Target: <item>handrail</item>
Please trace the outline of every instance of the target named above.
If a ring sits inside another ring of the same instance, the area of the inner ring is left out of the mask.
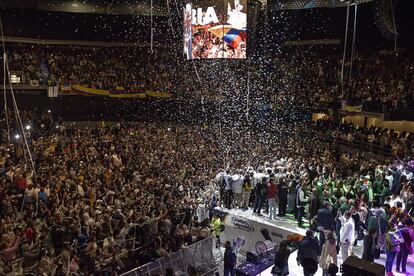
[[[327,142],[332,142],[337,143],[344,146],[350,146],[354,148],[362,149],[366,151],[372,152],[377,154],[381,154],[387,156],[392,156],[392,151],[391,147],[385,147],[372,143],[356,140],[350,142],[346,140],[344,140],[340,138],[335,138],[331,137],[327,138],[323,138],[319,137],[319,141],[320,140]]]

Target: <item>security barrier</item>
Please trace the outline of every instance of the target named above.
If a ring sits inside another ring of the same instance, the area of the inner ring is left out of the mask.
[[[122,276],[140,276],[163,275],[167,268],[172,268],[176,276],[177,275],[187,275],[187,269],[191,266],[195,268],[199,275],[206,275],[215,271],[216,265],[213,253],[213,237],[209,237],[176,252],[170,254],[169,256],[161,258],[155,261],[136,268],[121,275]]]

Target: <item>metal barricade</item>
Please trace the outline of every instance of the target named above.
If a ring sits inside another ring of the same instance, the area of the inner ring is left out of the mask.
[[[120,276],[140,276],[163,275],[167,268],[172,268],[176,275],[187,275],[187,268],[192,265],[197,271],[199,275],[205,275],[215,270],[216,269],[216,265],[213,253],[213,237],[209,237],[202,240],[176,252],[172,253],[168,256],[157,260],[151,263],[149,263],[122,274]]]

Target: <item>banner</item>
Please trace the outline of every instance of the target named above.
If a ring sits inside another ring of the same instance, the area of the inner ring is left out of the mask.
[[[362,107],[364,106],[360,105],[356,106],[347,105],[346,103],[342,103],[342,110],[350,112],[362,112]]]
[[[73,85],[72,88],[73,90],[81,92],[86,94],[98,96],[107,96],[113,98],[146,98],[147,96],[151,97],[160,98],[169,98],[173,95],[171,93],[163,92],[144,91],[132,90],[116,90],[119,89],[125,89],[122,87],[117,86],[117,89],[113,90],[109,90],[90,88],[79,85]]]

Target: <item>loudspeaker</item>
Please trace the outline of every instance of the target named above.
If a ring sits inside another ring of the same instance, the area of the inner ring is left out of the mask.
[[[342,265],[341,267],[341,271],[343,276],[381,276],[385,275],[385,267],[382,265],[374,263],[369,262],[361,259],[355,256],[349,256],[346,260]]]

